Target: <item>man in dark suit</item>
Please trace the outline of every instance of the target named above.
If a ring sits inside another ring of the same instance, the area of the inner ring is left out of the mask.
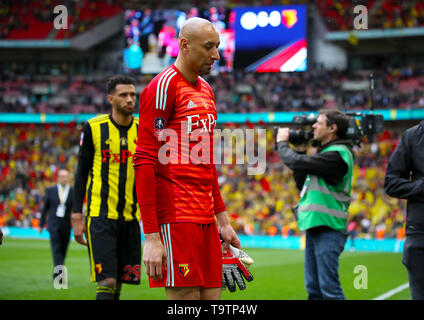
[[[63,265],[65,259],[67,248],[69,243],[71,228],[71,213],[73,194],[73,189],[69,184],[69,172],[63,169],[58,172],[58,184],[46,189],[46,193],[44,199],[44,204],[41,215],[39,230],[40,234],[46,222],[46,218],[48,214],[47,225],[47,229],[50,234],[50,240],[53,257],[54,267]],[[54,280],[60,273],[58,272],[53,272]]]

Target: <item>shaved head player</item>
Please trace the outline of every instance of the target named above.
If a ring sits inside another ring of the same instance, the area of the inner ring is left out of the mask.
[[[209,21],[199,18],[190,18],[183,24],[179,36],[179,54],[175,63],[156,76],[140,94],[140,126],[135,160],[136,190],[146,240],[143,257],[151,287],[165,287],[168,299],[219,299],[221,294],[222,280],[222,251],[219,232],[225,241],[224,251],[228,250],[229,244],[240,248],[240,241],[230,224],[218,185],[216,168],[213,162],[213,133],[217,117],[214,95],[210,86],[201,76],[209,73],[215,61],[219,59],[218,48],[220,41],[218,32]],[[178,156],[165,163],[159,154],[164,142],[163,138],[172,130],[179,138],[170,143],[178,152]],[[190,157],[193,149],[200,140],[209,142],[208,159],[194,163]]]

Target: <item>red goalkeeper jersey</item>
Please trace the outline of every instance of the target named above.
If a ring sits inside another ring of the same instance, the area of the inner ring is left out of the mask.
[[[174,64],[156,76],[140,94],[139,105],[139,127],[136,151],[134,161],[137,194],[143,226],[145,233],[159,232],[159,224],[175,222],[193,222],[203,224],[215,222],[215,214],[226,210],[218,186],[216,166],[213,162],[213,134],[217,117],[213,92],[208,83],[199,76],[195,84],[187,81]]]

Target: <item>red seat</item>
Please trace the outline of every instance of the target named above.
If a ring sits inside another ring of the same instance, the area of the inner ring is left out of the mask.
[[[37,16],[44,12],[48,18],[52,12],[56,3],[52,2],[46,5],[41,2],[32,0],[27,3],[26,7],[16,4],[10,6],[10,15],[0,20],[0,25],[7,25],[11,24],[7,38],[8,39],[46,39],[49,34],[52,30],[53,26],[51,19],[45,19],[50,21],[43,21]],[[92,2],[84,1],[79,9],[76,9],[76,13],[80,22],[90,27],[106,18],[112,17],[122,11],[121,1],[115,1],[111,4],[100,1]],[[55,39],[60,39],[71,38],[74,34],[69,30],[59,30],[56,35]],[[72,12],[68,12],[68,28],[76,17],[72,16]],[[13,16],[16,20],[14,27],[10,17]]]

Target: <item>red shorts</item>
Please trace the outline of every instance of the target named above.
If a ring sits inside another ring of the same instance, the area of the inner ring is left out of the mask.
[[[149,277],[149,281],[150,287],[189,287],[193,286],[208,287],[222,287],[222,252],[220,239],[217,228],[216,223],[204,224],[177,222],[179,223],[164,224],[160,225],[160,229],[161,239],[167,252],[167,270],[162,265],[162,280],[155,281]]]

